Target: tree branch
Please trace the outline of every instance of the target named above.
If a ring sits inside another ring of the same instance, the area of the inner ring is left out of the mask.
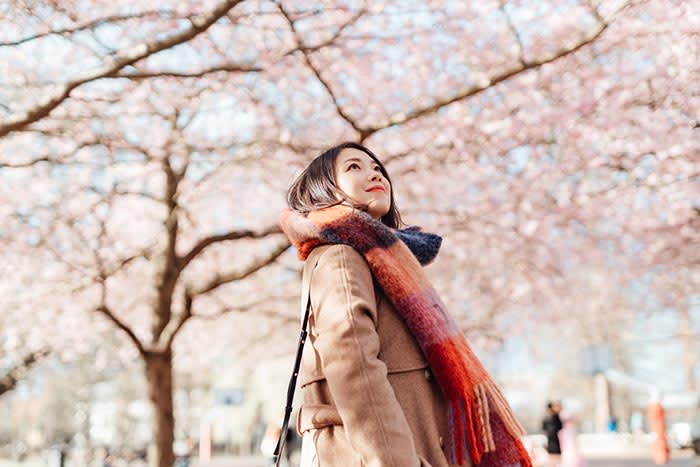
[[[99,272],[99,276],[96,280],[100,288],[100,302],[95,311],[101,312],[129,337],[136,347],[141,355],[145,355],[145,348],[134,332],[127,324],[120,320],[110,307],[107,304],[107,286],[106,281],[108,277],[101,258],[96,250],[94,256]],[[102,240],[106,231],[105,223],[101,221],[101,231],[100,240]]]
[[[16,46],[28,42],[52,35],[67,35],[86,30],[91,30],[104,24],[131,20],[132,19],[146,18],[152,16],[166,16],[172,18],[176,17],[172,13],[164,10],[152,10],[133,14],[115,15],[94,19],[79,25],[68,28],[58,29],[25,37],[14,41],[0,42],[0,47]]]
[[[255,316],[258,317],[264,316],[270,318],[282,320],[282,324],[294,323],[298,323],[300,318],[298,314],[285,314],[273,309],[261,308],[259,309],[255,308]],[[196,318],[208,320],[213,320],[217,319],[225,314],[232,312],[242,312],[249,311],[249,309],[231,308],[227,308],[216,314],[210,315],[195,315]]]
[[[272,309],[255,307],[254,310],[256,317],[263,316],[275,319],[281,319],[283,324],[294,323],[298,323],[300,318],[298,313],[290,314],[281,313],[280,311]],[[204,315],[200,314],[193,314],[191,318],[210,321],[214,321],[229,313],[240,313],[249,311],[254,307],[254,303],[245,307],[227,307],[220,310],[216,313]]]
[[[137,80],[163,77],[186,78],[199,78],[211,74],[221,72],[234,72],[239,73],[262,72],[264,68],[235,64],[230,63],[216,66],[194,72],[160,71],[124,72],[116,74],[115,77]]]
[[[8,168],[13,169],[24,168],[28,168],[36,165],[42,162],[50,163],[55,162],[48,156],[43,156],[26,162],[18,163],[0,163],[0,169]]]
[[[164,248],[161,254],[157,257],[158,275],[156,287],[157,291],[157,301],[154,319],[151,325],[153,340],[158,343],[161,339],[161,335],[171,321],[173,294],[181,271],[178,267],[178,258],[176,249],[179,232],[179,219],[176,211],[178,207],[177,193],[179,182],[178,175],[170,163],[169,158],[164,158],[162,164],[165,182],[163,199],[167,207],[167,213],[163,225]]]
[[[282,233],[282,231],[278,224],[274,224],[261,231],[243,230],[232,231],[224,234],[207,237],[199,241],[178,263],[178,269],[182,270],[198,255],[205,249],[212,244],[224,241],[235,240],[246,238],[251,239],[257,239],[264,238],[270,235]]]
[[[134,332],[131,328],[118,318],[114,312],[105,304],[107,303],[103,303],[94,310],[102,313],[130,338],[132,342],[137,348],[141,355],[145,355],[146,351],[143,345]]]
[[[293,34],[297,46],[297,50],[301,52],[305,63],[328,93],[332,100],[338,115],[352,126],[358,133],[363,134],[363,130],[355,120],[347,113],[343,109],[340,105],[337,97],[327,80],[323,77],[318,69],[312,62],[310,58],[310,49],[306,48],[301,39],[295,26],[294,21],[289,14],[286,9],[282,6],[281,1],[276,1],[277,5],[280,11],[288,23]],[[337,35],[350,25],[356,22],[365,13],[364,10],[359,10],[357,14],[350,19],[349,23],[344,24],[336,34]]]
[[[285,303],[299,297],[296,295],[294,296],[268,296],[237,306],[228,306],[222,300],[215,296],[213,298],[219,303],[220,307],[216,312],[207,314],[192,314],[193,318],[205,320],[214,320],[224,315],[231,313],[241,313],[246,312],[252,309],[256,309],[256,314],[258,309],[271,304],[280,303]]]
[[[214,9],[207,13],[190,18],[191,26],[184,30],[164,38],[145,42],[119,52],[105,65],[82,74],[62,85],[56,86],[56,90],[43,98],[36,106],[27,110],[0,120],[0,138],[14,131],[18,130],[47,116],[68,97],[74,89],[86,83],[114,75],[124,68],[154,54],[190,40],[205,31],[220,18],[243,0],[223,0]]]
[[[385,121],[369,127],[359,129],[363,141],[375,133],[391,126],[402,124],[436,112],[442,108],[451,104],[474,96],[526,71],[536,69],[572,54],[597,40],[609,26],[611,22],[602,22],[598,28],[590,33],[580,42],[563,48],[555,53],[531,60],[520,62],[516,66],[493,77],[482,81],[458,92],[452,97],[437,101],[431,105],[408,112],[395,114]]]
[[[284,57],[292,55],[298,51],[305,53],[315,52],[335,44],[335,43],[340,37],[343,32],[350,26],[356,23],[365,13],[365,9],[360,9],[349,21],[339,26],[338,30],[328,39],[311,46],[307,45],[302,45],[300,40],[296,40],[297,47],[293,48],[281,56]],[[413,37],[413,34],[407,34],[401,37]],[[345,36],[346,38],[350,38],[349,36]]]
[[[25,378],[28,371],[33,366],[42,358],[49,354],[47,348],[27,354],[23,357],[20,362],[11,368],[0,378],[0,396],[14,389],[18,382]]]
[[[238,271],[223,275],[218,275],[202,287],[192,293],[193,297],[208,293],[225,284],[236,281],[242,280],[246,278],[264,267],[272,263],[289,248],[290,243],[285,236],[269,254],[252,262],[250,265],[241,271]]]
[[[499,8],[506,19],[506,22],[518,45],[518,54],[519,60],[522,65],[525,65],[524,51],[524,47],[522,39],[520,34],[513,22],[512,19],[506,10],[506,0],[501,0],[500,3]]]
[[[161,338],[158,343],[163,342],[163,344],[158,346],[160,350],[164,351],[171,348],[175,337],[183,326],[192,316],[193,298],[189,291],[185,290],[183,297],[183,312],[174,320],[170,320],[168,324],[161,334]]]

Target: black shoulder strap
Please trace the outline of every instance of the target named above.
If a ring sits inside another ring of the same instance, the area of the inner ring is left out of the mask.
[[[299,370],[303,349],[307,334],[306,328],[308,320],[310,305],[310,299],[307,303],[306,311],[303,319],[301,332],[292,375],[290,379],[287,391],[287,397],[284,418],[282,424],[278,441],[274,453],[275,466],[279,467],[280,460],[282,451],[286,442],[289,421],[293,407],[292,406]]]
[[[302,320],[301,331],[293,371],[289,383],[287,393],[287,398],[285,406],[285,412],[278,441],[274,453],[275,467],[279,467],[282,452],[286,441],[289,421],[293,407],[292,406],[304,345],[307,335],[306,330],[311,307],[310,292],[310,287],[305,287],[302,305],[306,303],[304,314]],[[310,275],[315,267],[315,263],[308,274],[310,282]]]

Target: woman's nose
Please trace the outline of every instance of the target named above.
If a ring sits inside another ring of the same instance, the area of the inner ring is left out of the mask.
[[[369,178],[371,182],[372,181],[381,181],[382,179],[382,175],[379,173],[375,171],[371,173]]]

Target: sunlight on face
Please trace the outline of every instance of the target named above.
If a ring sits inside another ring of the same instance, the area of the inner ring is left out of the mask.
[[[367,212],[373,217],[378,219],[386,215],[389,211],[391,203],[391,186],[381,172],[380,167],[371,157],[362,151],[352,148],[346,148],[339,154],[335,164],[335,177],[338,188],[346,194],[356,203],[367,207]]]

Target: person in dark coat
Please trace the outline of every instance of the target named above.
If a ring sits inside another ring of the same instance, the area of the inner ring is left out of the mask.
[[[692,418],[690,424],[691,432],[690,432],[693,450],[694,454],[693,458],[694,464],[693,462],[694,467],[700,467],[700,400],[696,407]]]
[[[558,435],[563,426],[562,422],[560,418],[561,404],[554,402],[549,402],[547,405],[547,413],[542,422],[542,429],[547,438],[547,451],[549,455],[549,465],[557,465],[561,452],[559,437]]]

